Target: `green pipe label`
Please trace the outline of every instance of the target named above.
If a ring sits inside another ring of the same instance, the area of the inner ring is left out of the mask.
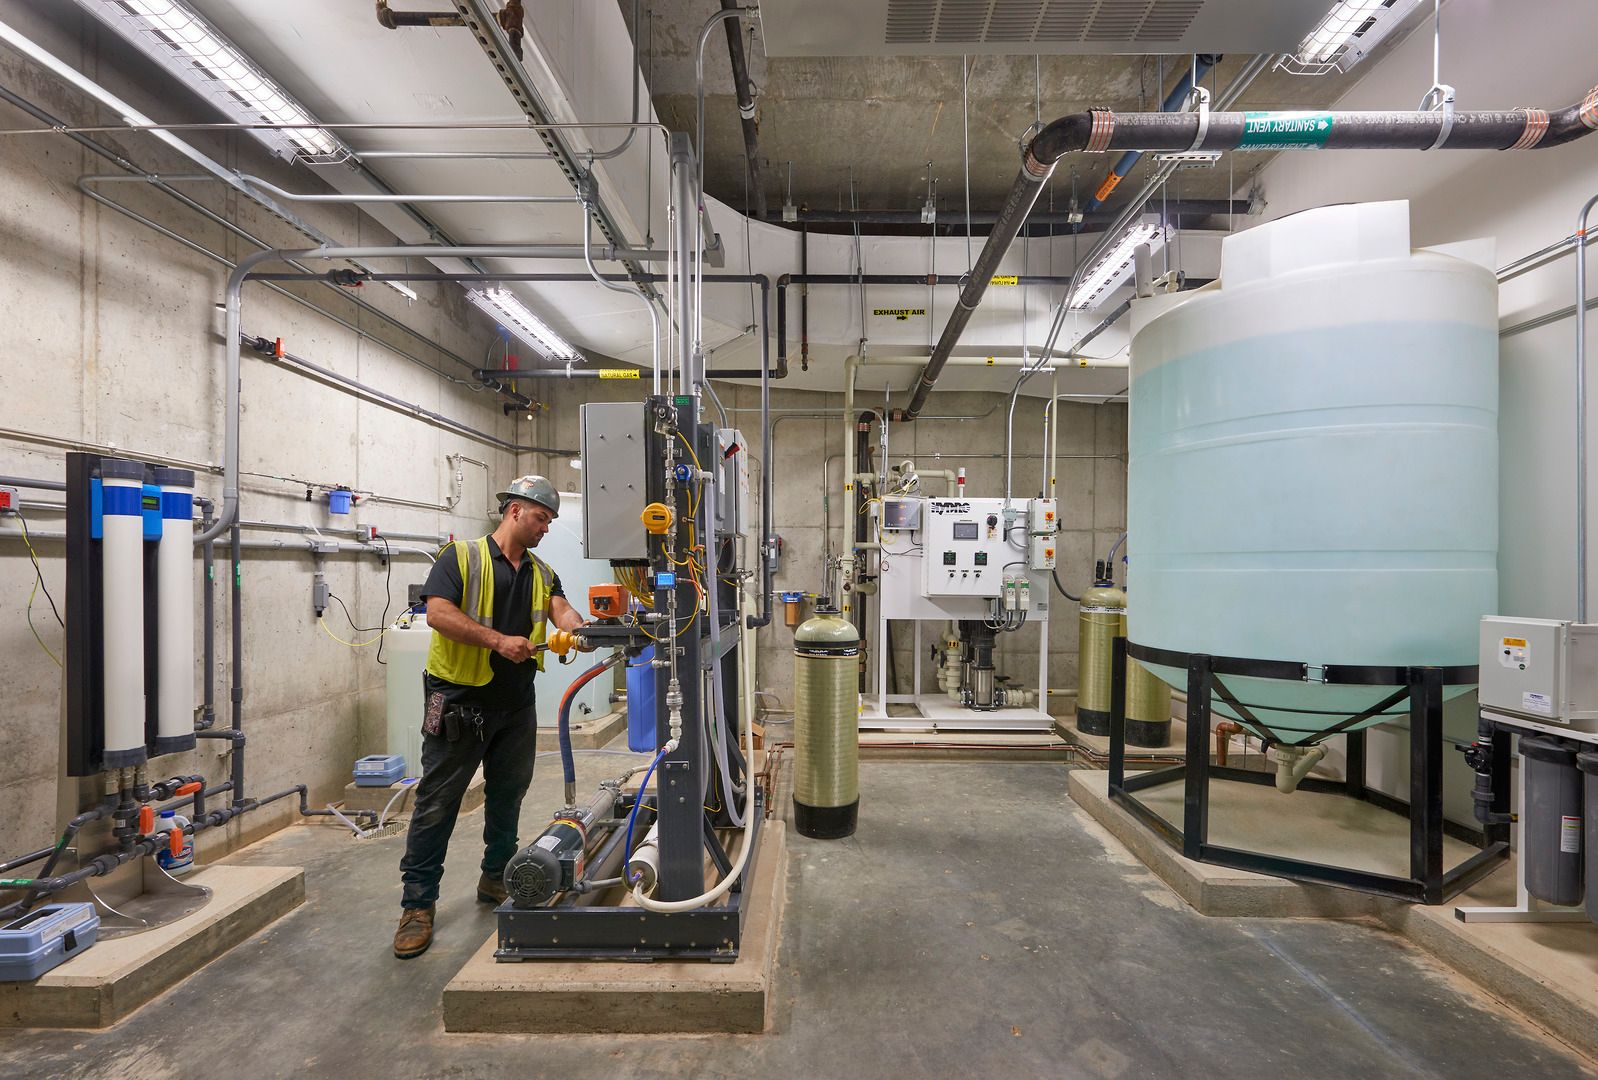
[[[1264,150],[1287,149],[1318,149],[1324,147],[1333,127],[1332,113],[1327,112],[1245,112],[1245,129],[1239,145],[1240,149]]]

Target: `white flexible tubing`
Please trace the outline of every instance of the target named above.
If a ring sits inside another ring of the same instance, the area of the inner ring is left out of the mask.
[[[639,905],[647,910],[658,912],[679,912],[693,910],[711,903],[723,896],[740,877],[747,865],[753,846],[753,831],[756,815],[751,801],[747,808],[744,830],[744,841],[737,859],[725,877],[715,886],[700,896],[680,901],[658,901],[642,894],[641,890],[634,888],[632,897]],[[745,724],[746,761],[753,762],[755,751],[752,724]]]
[[[374,834],[380,832],[384,826],[388,813],[393,807],[412,787],[419,782],[419,778],[413,778],[407,777],[401,781],[396,791],[380,813],[372,830]]]
[[[326,808],[340,821],[352,829],[356,836],[362,838],[367,838],[372,834],[364,829],[342,813],[332,804],[328,804]]]

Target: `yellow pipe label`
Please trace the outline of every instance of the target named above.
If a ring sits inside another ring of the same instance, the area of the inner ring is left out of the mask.
[[[891,316],[900,321],[907,321],[910,316],[921,316],[926,314],[926,309],[921,309],[903,308],[899,309],[873,309],[874,316]]]
[[[1018,275],[999,275],[990,278],[990,284],[996,286],[1014,286],[1018,285]]]
[[[604,380],[618,379],[623,380],[630,379],[635,380],[640,377],[640,370],[635,368],[619,369],[599,368],[599,379]]]

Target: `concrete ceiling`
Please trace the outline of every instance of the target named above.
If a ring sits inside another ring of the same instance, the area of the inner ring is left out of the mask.
[[[852,176],[856,204],[860,209],[915,210],[925,201],[929,160],[942,217],[964,207],[961,56],[766,58],[758,22],[744,28],[750,75],[758,90],[759,161],[771,215],[783,202],[788,162],[793,162],[793,201],[817,210],[848,209]],[[1041,113],[1044,122],[1097,105],[1129,111],[1156,110],[1188,59],[1133,55],[1041,56],[986,56],[969,58],[970,189],[972,210],[993,210],[1008,191],[1019,165],[1018,139]],[[704,20],[721,7],[717,0],[651,0],[641,16],[643,65],[658,114],[672,129],[692,131],[695,124],[694,47]],[[744,146],[723,29],[712,33],[706,53],[706,190],[740,210],[746,205]],[[1304,77],[1273,71],[1260,76],[1240,101],[1238,109],[1303,109],[1329,106],[1379,59],[1380,51],[1351,74]],[[1270,158],[1257,154],[1228,155],[1213,169],[1182,171],[1172,183],[1172,197],[1223,198]],[[1084,201],[1096,189],[1113,160],[1080,158],[1056,174],[1053,197],[1061,210],[1070,201],[1073,172]],[[1204,84],[1219,90],[1247,60],[1241,55],[1225,58]],[[1147,157],[1120,188],[1123,199],[1134,190],[1153,162]],[[1428,5],[1387,41],[1387,48],[1426,19]],[[632,24],[634,0],[619,0],[624,17]]]

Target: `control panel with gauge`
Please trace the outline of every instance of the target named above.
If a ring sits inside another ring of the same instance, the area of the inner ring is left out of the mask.
[[[1016,546],[1006,542],[1003,509],[1003,498],[935,498],[926,500],[921,518],[921,534],[924,593],[928,596],[1000,597],[1006,576],[1027,563],[1025,499],[1011,504],[1020,507],[1023,513],[1014,525]]]

